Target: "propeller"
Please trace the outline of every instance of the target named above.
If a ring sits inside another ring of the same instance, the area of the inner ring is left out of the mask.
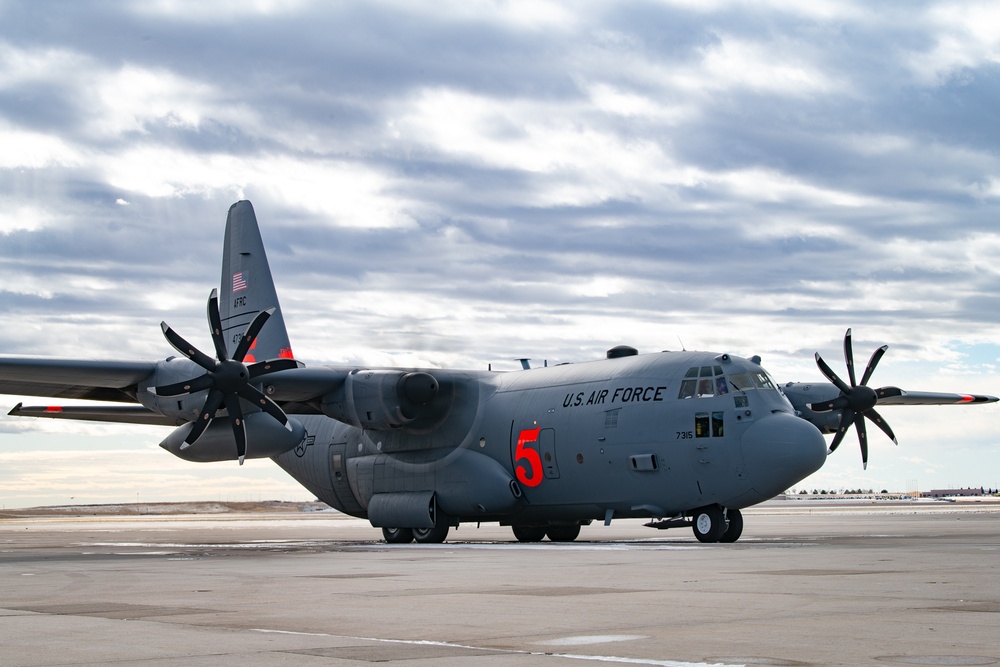
[[[248,401],[270,415],[291,432],[292,427],[282,409],[253,384],[255,379],[266,374],[300,366],[296,360],[282,358],[245,365],[243,361],[263,327],[275,309],[271,308],[258,313],[250,323],[231,358],[228,354],[223,336],[217,292],[214,288],[210,295],[207,308],[212,340],[215,346],[216,358],[211,357],[196,348],[171,329],[165,322],[161,322],[161,328],[166,339],[177,351],[204,369],[206,373],[190,380],[155,387],[150,390],[158,396],[180,396],[208,390],[207,398],[193,426],[181,446],[182,450],[194,444],[215,418],[220,408],[225,407],[235,438],[239,464],[243,464],[247,448],[247,438],[241,399]]]
[[[830,454],[837,449],[852,422],[858,434],[864,469],[867,469],[868,448],[867,439],[866,418],[876,425],[896,444],[899,444],[891,428],[874,407],[881,398],[902,395],[902,391],[895,387],[869,388],[868,383],[877,365],[889,347],[885,345],[875,350],[868,362],[859,385],[856,381],[853,354],[851,329],[847,329],[844,340],[844,353],[850,385],[841,380],[817,352],[815,356],[817,365],[826,378],[836,386],[841,392],[838,397],[830,401],[809,404],[808,407],[815,412],[827,412],[833,410],[842,410],[840,423],[829,448]]]

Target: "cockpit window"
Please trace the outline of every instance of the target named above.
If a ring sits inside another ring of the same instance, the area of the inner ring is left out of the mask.
[[[697,366],[688,368],[682,379],[678,395],[678,399],[701,398],[706,398],[718,396],[725,396],[733,392],[744,392],[757,389],[777,391],[776,385],[766,372],[759,370],[737,372],[726,375],[722,366]]]
[[[751,372],[751,378],[755,386],[760,389],[766,389],[775,390],[775,387],[766,373],[760,372]]]
[[[678,397],[679,399],[696,398],[704,398],[727,395],[730,390],[721,366],[702,366],[689,368],[682,381]]]
[[[753,371],[751,372],[735,373],[728,376],[729,382],[736,391],[747,391],[752,389],[775,390],[775,386],[773,382],[765,372],[759,371]]]
[[[728,378],[730,383],[736,391],[745,391],[749,389],[753,389],[754,387],[748,373],[736,373],[730,375]]]

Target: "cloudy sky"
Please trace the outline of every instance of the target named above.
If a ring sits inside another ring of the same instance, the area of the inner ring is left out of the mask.
[[[556,363],[597,358],[620,342],[648,351],[684,347],[760,356],[779,382],[820,380],[811,355],[818,350],[840,372],[842,335],[852,326],[859,366],[877,345],[891,345],[871,384],[932,391],[1000,393],[1000,8],[992,2],[724,2],[375,1],[163,0],[41,3],[0,0],[0,353],[157,360],[173,353],[157,328],[161,319],[210,350],[203,304],[219,277],[223,227],[230,203],[248,197],[257,211],[297,358],[307,361],[513,369],[519,356]],[[58,422],[0,418],[0,502],[4,507],[121,500],[309,498],[269,461],[195,466],[159,450],[164,429]],[[883,409],[901,442],[897,449],[874,428],[869,469],[863,472],[854,435],[803,488],[920,488],[1000,484],[1000,405]],[[21,397],[0,396],[4,414]]]

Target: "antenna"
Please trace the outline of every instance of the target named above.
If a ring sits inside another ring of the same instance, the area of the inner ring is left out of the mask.
[[[682,351],[686,351],[686,346],[685,348],[684,344],[679,335],[677,336],[678,340],[681,346]]]

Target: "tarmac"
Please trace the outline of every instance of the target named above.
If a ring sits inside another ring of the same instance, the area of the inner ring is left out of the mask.
[[[86,508],[31,515],[8,511],[0,521],[0,664],[7,666],[101,665],[186,666],[304,665],[509,666],[575,667],[597,663],[668,666],[750,665],[1000,665],[1000,503],[832,503],[789,500],[746,509],[744,536],[735,544],[700,544],[688,529],[652,530],[633,520],[585,527],[576,543],[520,544],[505,527],[464,525],[442,545],[386,545],[368,523],[332,512],[241,512],[129,516],[97,513]]]

